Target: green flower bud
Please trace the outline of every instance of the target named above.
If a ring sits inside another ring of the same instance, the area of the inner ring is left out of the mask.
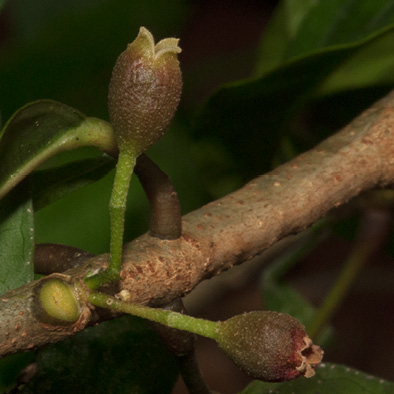
[[[109,87],[108,103],[110,119],[114,129],[120,151],[125,150],[137,156],[160,138],[165,131],[174,115],[180,99],[182,84],[182,78],[177,55],[181,50],[178,46],[178,39],[172,38],[163,39],[155,45],[153,36],[146,28],[141,27],[137,37],[118,58],[114,67]]]
[[[42,286],[39,292],[40,303],[42,312],[41,314],[41,320],[50,324],[71,324],[77,321],[80,315],[80,309],[77,300],[77,294],[71,286],[65,282],[59,279],[48,279]]]
[[[254,378],[269,382],[278,382],[291,380],[303,375],[309,378],[315,374],[315,368],[322,358],[323,352],[320,347],[313,345],[311,339],[307,336],[304,326],[290,315],[269,311],[257,311],[235,316],[221,323],[218,333],[217,342],[224,352],[243,370]]]

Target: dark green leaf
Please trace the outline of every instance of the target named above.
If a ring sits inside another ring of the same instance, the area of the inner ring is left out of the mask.
[[[1,160],[0,173],[0,199],[40,164],[58,152],[74,149],[83,146],[95,146],[107,152],[116,152],[116,146],[111,126],[106,122],[93,118],[87,118],[77,110],[63,104],[50,100],[41,100],[26,105],[15,113],[4,127],[0,136],[0,156]]]
[[[43,349],[38,353],[37,362],[38,372],[22,393],[63,394],[83,394],[87,393],[106,394],[116,393],[150,394],[163,394],[170,393],[177,375],[177,365],[175,359],[168,352],[155,333],[150,329],[146,322],[136,318],[127,316],[116,320],[103,323],[96,327],[87,329],[70,339]]]
[[[209,99],[196,122],[195,133],[197,138],[205,137],[227,147],[236,166],[245,174],[249,176],[257,175],[270,168],[271,162],[280,143],[284,127],[296,110],[304,104],[306,99],[325,77],[355,52],[353,47],[324,52],[304,58],[280,68],[262,78],[250,81],[225,86]]]
[[[100,179],[113,169],[116,163],[115,159],[105,156],[93,158],[70,163],[63,166],[34,172],[32,175],[33,197],[34,210],[36,211],[66,196],[76,190]]]
[[[223,87],[208,100],[196,122],[195,133],[197,138],[207,138],[225,146],[231,154],[231,158],[238,168],[249,178],[270,169],[274,157],[285,133],[289,133],[289,124],[294,117],[306,104],[311,97],[327,78],[339,69],[347,62],[364,46],[385,35],[390,36],[394,41],[394,28],[380,36],[359,44],[328,49],[296,60],[283,65],[262,77],[257,79],[229,84]],[[316,138],[312,143],[316,143],[320,140]]]
[[[269,383],[254,381],[244,390],[239,394],[390,394],[394,393],[394,383],[386,381],[351,368],[340,365],[325,363],[317,368],[315,376],[309,379],[304,378],[300,378],[293,381],[281,383]]]
[[[394,23],[394,0],[378,0],[371,2],[348,0],[330,0],[332,1],[319,0],[314,6],[309,8],[309,11],[302,21],[295,37],[289,43],[286,57],[287,59],[313,52],[322,48],[353,43],[363,40]]]
[[[5,4],[7,0],[0,0],[0,13]]]
[[[295,57],[313,53],[324,48],[336,46],[353,44],[371,37],[394,23],[394,0],[379,0],[372,2],[368,2],[348,0],[334,0],[330,1],[320,0],[310,0],[306,1],[300,0],[287,0],[280,3],[267,29],[267,33],[263,38],[260,50],[257,72],[260,75]],[[385,56],[390,55],[386,52]]]
[[[34,361],[34,352],[27,353],[19,353],[0,359],[0,393],[9,393],[11,389],[16,383],[22,369],[26,367],[30,363]]]
[[[33,279],[34,274],[33,267],[34,229],[32,201],[29,197],[29,192],[25,181],[16,188],[0,202],[0,295],[9,290],[20,287]]]
[[[370,42],[360,48],[360,50],[338,69],[330,75],[319,90],[319,95],[325,95],[337,92],[344,92],[354,89],[373,89],[374,87],[384,85],[392,87],[394,82],[394,51],[392,51],[394,35],[389,33],[380,35]]]
[[[274,11],[274,13],[264,31],[262,42],[261,41],[256,67],[256,75],[261,75],[279,66],[286,58],[286,53],[289,43],[297,33],[304,18],[308,13],[310,9],[317,2],[314,0],[293,0],[289,1],[285,0],[280,2]]]

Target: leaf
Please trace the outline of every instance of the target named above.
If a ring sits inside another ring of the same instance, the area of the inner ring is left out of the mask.
[[[293,381],[281,383],[268,383],[257,381],[253,382],[239,394],[392,394],[394,391],[394,383],[372,376],[351,368],[337,364],[323,363],[317,368],[315,376],[309,379],[304,378],[300,378]]]
[[[31,363],[34,362],[34,352],[30,352],[26,353],[20,353],[16,354],[0,359],[0,393],[10,393],[10,388],[14,386],[20,375],[21,370],[26,367]]]
[[[0,294],[19,287],[27,283],[33,279],[34,273],[33,264],[34,234],[33,209],[26,182],[21,184],[0,202]]]
[[[314,0],[286,0],[278,3],[277,7],[275,8],[274,13],[264,31],[258,54],[255,75],[257,76],[262,75],[272,70],[280,65],[285,60],[287,48],[291,39],[295,36],[305,16],[309,10],[317,2]]]
[[[102,323],[98,326],[86,329],[75,336],[64,341],[40,350],[37,357],[37,374],[21,393],[64,394],[95,393],[99,394],[122,393],[149,394],[170,393],[178,372],[177,364],[173,356],[169,354],[154,331],[149,328],[146,322],[138,318],[126,316],[115,320]]]
[[[346,92],[353,89],[370,89],[377,85],[386,85],[392,89],[394,81],[394,76],[393,71],[394,67],[393,34],[383,34],[364,46],[344,64],[340,68],[330,75],[320,88],[318,94],[321,96],[339,92]]]
[[[353,47],[315,54],[286,65],[258,79],[226,85],[210,98],[197,118],[194,133],[197,138],[207,137],[221,145],[225,144],[231,155],[232,159],[243,173],[250,177],[263,172],[270,168],[272,160],[279,145],[285,124],[290,120],[296,109],[303,105],[305,100],[325,77],[355,52]]]
[[[34,276],[34,270],[32,261],[34,246],[34,227],[32,203],[26,183],[22,183],[8,194],[4,199],[0,201],[0,294],[19,287],[33,280]],[[22,368],[26,367],[28,363],[33,362],[33,353],[16,354],[0,360],[0,392],[3,393],[13,385],[17,379]]]
[[[7,0],[0,0],[0,13],[5,4]]]
[[[344,45],[367,39],[381,30],[386,28],[394,23],[394,0],[378,0],[371,2],[366,2],[350,0],[332,0],[328,2],[324,0],[319,0],[317,4],[309,9],[308,15],[305,16],[295,37],[289,43],[286,57],[287,59],[313,52],[320,49],[332,46]]]
[[[194,132],[196,138],[207,138],[227,147],[233,161],[246,177],[250,178],[270,169],[274,157],[285,133],[289,134],[289,124],[328,77],[340,69],[342,65],[349,61],[361,48],[384,35],[390,35],[394,41],[394,27],[389,30],[362,43],[328,49],[289,62],[260,78],[225,85],[207,101],[196,121]],[[319,138],[311,142],[317,143]]]
[[[32,174],[33,199],[34,209],[36,211],[66,196],[76,190],[100,179],[115,167],[116,161],[108,156],[103,156],[95,158],[87,159],[74,162],[58,167],[45,170],[37,171]]]
[[[94,146],[106,152],[114,153],[117,149],[111,126],[107,122],[93,118],[87,118],[80,112],[66,105],[50,100],[41,100],[28,104],[17,111],[6,124],[0,136],[0,156],[1,160],[0,173],[0,199],[39,165],[50,157],[59,152],[85,146]]]
[[[287,61],[294,58],[315,52],[322,49],[336,46],[354,44],[370,38],[387,28],[394,23],[394,0],[379,0],[372,2],[367,2],[348,0],[334,0],[330,1],[320,0],[310,0],[306,1],[300,0],[287,0],[280,3],[267,29],[267,33],[263,38],[258,58],[257,75],[261,75]]]

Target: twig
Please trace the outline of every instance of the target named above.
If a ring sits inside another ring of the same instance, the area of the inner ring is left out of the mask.
[[[391,93],[357,118],[348,126],[309,151],[269,173],[250,182],[241,189],[184,216],[182,237],[176,240],[161,240],[145,234],[125,246],[123,258],[124,262],[119,287],[107,291],[123,290],[129,293],[130,301],[139,304],[164,305],[172,300],[189,292],[201,281],[248,260],[261,253],[280,239],[303,230],[325,215],[330,210],[342,204],[366,190],[394,185],[394,93]],[[83,315],[73,326],[60,329],[42,326],[34,314],[34,299],[35,289],[39,284],[35,282],[6,294],[0,300],[0,355],[10,354],[58,341],[103,319],[102,312],[85,310]],[[65,276],[74,281],[84,277],[87,273],[97,271],[108,264],[108,254],[90,258],[81,266],[66,272]]]

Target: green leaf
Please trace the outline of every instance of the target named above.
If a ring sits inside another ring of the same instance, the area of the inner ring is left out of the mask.
[[[308,102],[325,80],[338,70],[365,46],[384,36],[390,36],[394,41],[394,27],[380,35],[358,44],[327,49],[289,62],[260,78],[225,85],[208,100],[197,119],[194,131],[196,138],[207,138],[227,147],[233,161],[246,177],[255,176],[271,168],[272,161],[285,133],[289,134],[289,126],[296,115]],[[320,140],[316,138],[312,143],[316,143]]]
[[[0,295],[12,289],[17,288],[27,283],[33,279],[34,274],[33,263],[34,233],[33,210],[32,204],[26,182],[21,184],[0,202]]]
[[[358,51],[344,64],[327,78],[319,89],[318,94],[322,96],[339,92],[345,92],[354,89],[361,89],[359,88],[370,89],[377,85],[386,85],[392,88],[394,81],[394,57],[393,44],[394,36],[389,30],[386,34],[382,34],[378,37],[365,45]]]
[[[0,0],[0,13],[5,4],[7,0]]]
[[[307,16],[305,16],[295,37],[289,43],[286,57],[289,59],[298,56],[324,48],[353,43],[363,40],[394,23],[394,0],[378,0],[371,2],[348,0],[332,0],[330,1],[320,0],[317,4],[310,8]]]
[[[36,211],[66,196],[74,191],[99,180],[115,167],[116,161],[108,156],[102,156],[95,158],[81,160],[58,167],[39,171],[35,171],[32,175],[33,198],[34,210]]]
[[[210,98],[197,119],[194,131],[196,138],[202,138],[207,137],[221,145],[226,145],[236,166],[248,177],[259,174],[270,168],[272,160],[279,145],[285,126],[292,118],[296,110],[302,106],[311,93],[324,79],[328,75],[354,53],[355,48],[346,48],[315,54],[288,64],[258,79],[226,85]]]
[[[280,3],[273,18],[267,28],[267,32],[264,36],[261,45],[257,67],[257,74],[260,75],[293,58],[318,51],[324,48],[357,43],[371,37],[394,23],[394,0],[380,0],[369,2],[346,0],[334,0],[330,1],[320,0],[310,0],[306,1],[300,0],[287,0]]]
[[[11,389],[15,384],[20,376],[20,373],[23,368],[27,367],[30,363],[34,362],[34,352],[30,352],[26,353],[19,353],[0,359],[0,393],[9,393]]]
[[[264,31],[257,60],[255,75],[262,75],[267,72],[272,70],[280,65],[286,58],[286,53],[290,40],[294,38],[299,28],[310,9],[316,2],[315,0],[287,0],[279,3],[274,11],[274,13]]]
[[[66,105],[50,100],[40,100],[26,105],[16,112],[6,124],[0,136],[0,156],[1,160],[0,173],[0,199],[39,165],[50,157],[59,152],[85,146],[94,146],[106,152],[114,154],[117,149],[111,126],[107,122],[94,118],[88,118],[78,111]]]
[[[177,364],[173,356],[169,354],[154,331],[149,328],[147,322],[137,318],[129,316],[103,323],[98,326],[86,329],[75,336],[65,341],[45,348],[39,351],[37,359],[37,372],[33,379],[22,392],[47,394],[51,393],[64,394],[94,393],[101,394],[116,393],[155,394],[159,393],[163,394],[170,393],[178,372]]]
[[[253,382],[239,394],[335,394],[392,394],[394,391],[394,383],[375,377],[345,366],[327,363],[323,363],[317,368],[315,376],[309,379],[304,378],[300,378],[293,381],[281,383],[268,383],[257,381]]]

